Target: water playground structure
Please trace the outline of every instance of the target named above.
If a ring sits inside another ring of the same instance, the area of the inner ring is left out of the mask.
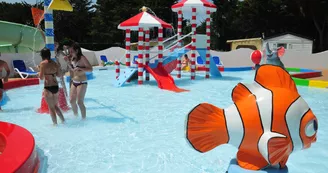
[[[150,79],[151,74],[157,82],[159,88],[176,92],[184,92],[185,90],[177,87],[173,78],[170,73],[176,69],[178,79],[187,73],[181,73],[181,57],[191,51],[190,80],[196,80],[196,71],[205,71],[204,79],[222,77],[221,72],[253,71],[254,67],[232,67],[218,66],[210,52],[210,14],[216,11],[216,6],[204,0],[183,0],[172,6],[172,10],[178,13],[178,34],[165,40],[163,36],[163,28],[172,28],[172,26],[155,16],[148,13],[146,7],[142,8],[142,12],[120,24],[118,28],[124,30],[126,35],[126,44],[125,65],[118,61],[110,62],[104,65],[116,65],[114,86],[121,87],[136,77],[140,86]],[[265,69],[270,65],[257,66],[263,57],[262,51],[254,51],[249,58],[255,63],[255,69],[261,71],[255,75],[267,77],[259,78],[257,82],[264,85],[248,84],[239,84],[233,91],[232,99],[236,105],[243,108],[239,113],[234,106],[228,108],[226,112],[213,106],[205,105],[207,111],[213,115],[226,116],[230,125],[223,126],[224,122],[220,118],[220,130],[230,134],[215,133],[211,137],[219,135],[230,136],[231,143],[238,143],[243,135],[240,129],[244,130],[250,138],[249,129],[253,121],[249,120],[235,123],[239,129],[235,130],[231,125],[232,119],[238,120],[249,111],[255,111],[256,98],[266,98],[259,101],[266,104],[259,103],[260,107],[258,111],[265,111],[258,116],[265,117],[257,123],[267,125],[270,108],[263,105],[273,105],[269,98],[273,96],[267,91],[271,89],[275,91],[288,91],[296,93],[294,85],[281,85],[287,83],[292,84],[293,82],[288,75],[275,67],[272,68],[280,73],[272,73]],[[0,122],[0,166],[0,172],[42,172],[42,165],[39,154],[36,149],[35,140],[32,134],[23,127],[9,123]],[[27,27],[6,22],[0,22],[0,26],[11,28],[15,34],[11,37],[4,37],[6,42],[0,38],[0,49],[12,53],[23,51],[33,51],[43,48],[45,44],[54,55],[54,41],[52,9],[71,11],[72,9],[67,1],[57,0],[50,1],[46,0],[44,14],[46,30],[46,43],[42,42],[40,32],[32,27]],[[308,78],[320,76],[322,72],[317,70],[294,68],[286,68],[290,73],[296,85],[321,87],[328,86],[328,84],[308,79]],[[275,143],[286,142],[281,135],[272,133],[266,125],[259,139],[260,153],[266,155],[264,142]],[[297,124],[297,120],[287,118],[287,124],[295,130],[305,127],[305,135],[316,133],[317,127],[317,118],[306,116],[308,123]],[[261,173],[266,171],[254,171],[246,170],[243,164],[252,161],[244,158],[240,159],[240,152],[237,156],[238,163],[234,158],[229,165],[228,172],[248,173],[255,172]],[[23,86],[40,84],[39,79],[35,78],[29,78],[24,80],[10,81],[4,84],[5,90]],[[130,39],[131,31],[138,31],[139,35],[138,44],[138,56],[136,61],[131,58]],[[192,13],[192,32],[182,36],[182,17],[187,13]],[[196,19],[199,14],[206,15],[206,35],[196,34]],[[157,50],[149,48],[149,29],[158,26],[158,41]],[[59,106],[63,110],[68,112],[69,108],[66,100],[67,94],[64,88],[59,89]],[[292,108],[289,118],[299,110],[303,111],[308,108],[305,102],[299,99]],[[211,122],[219,121],[216,116],[210,117],[205,112],[198,113],[200,122],[207,118],[213,118]],[[49,113],[48,106],[43,98],[38,113]],[[106,123],[121,120],[120,118],[99,117],[92,119],[101,122],[101,118],[105,119]],[[196,67],[196,55],[197,51],[206,66]],[[100,103],[92,100],[100,106],[93,109],[114,109],[106,105]],[[192,37],[191,42],[183,45],[183,40],[188,37]],[[0,101],[0,105],[4,105],[8,100],[7,93],[5,98]],[[249,104],[254,109],[248,110],[240,104]],[[93,73],[87,73],[87,80],[94,79]],[[194,115],[200,109],[193,109],[188,116]],[[123,123],[127,116],[121,114]],[[213,128],[211,123],[203,125]],[[260,135],[261,130],[257,130],[255,134]],[[64,81],[69,82],[71,78],[67,77]],[[281,156],[281,152],[270,152],[270,154],[277,153]],[[189,118],[189,128],[193,125]],[[167,47],[163,45],[171,40]],[[289,98],[293,94],[284,94]],[[252,99],[246,103],[243,99]],[[286,164],[286,160],[282,160],[281,164]],[[155,53],[155,56],[150,57],[150,53]],[[242,123],[246,123],[247,127],[243,127]],[[286,172],[285,168],[278,172]],[[255,149],[254,145],[248,152]],[[120,65],[126,66],[120,70]],[[269,75],[271,80],[265,80]],[[296,136],[293,130],[292,137]],[[36,39],[40,41],[30,41]],[[204,133],[209,132],[205,129]],[[22,142],[25,146],[21,147]],[[279,140],[272,139],[279,138]]]
[[[124,69],[116,79],[115,86],[122,87],[134,74],[138,73],[138,84],[143,85],[143,74],[145,70],[146,81],[149,81],[149,73],[156,79],[159,88],[179,92],[185,91],[176,86],[172,77],[170,74],[174,68],[171,68],[171,71],[166,71],[164,67],[177,60],[177,78],[181,78],[181,56],[190,51],[191,51],[191,66],[190,70],[191,76],[191,80],[195,80],[196,76],[196,51],[199,53],[204,62],[206,62],[205,69],[205,78],[210,78],[210,74],[214,77],[221,77],[221,74],[210,55],[210,13],[216,11],[216,6],[206,1],[198,1],[190,6],[189,2],[182,1],[172,6],[172,10],[178,13],[178,34],[163,41],[163,28],[172,28],[171,25],[156,17],[146,12],[148,8],[142,7],[143,11],[135,16],[121,23],[117,28],[125,30],[126,34],[126,69]],[[138,50],[139,54],[137,63],[138,67],[131,65],[130,46],[130,36],[131,31],[138,31],[139,35],[138,44]],[[149,43],[149,28],[153,27],[158,27],[158,54],[153,57],[149,57],[150,50]],[[192,11],[192,32],[182,37],[182,18],[183,14],[189,11]],[[196,30],[196,19],[199,14],[207,15],[206,24],[206,35],[197,35]],[[182,46],[182,40],[189,36],[193,37],[191,43]],[[175,38],[177,37],[176,40],[164,49],[163,43]],[[167,56],[163,56],[163,53],[170,51]],[[145,40],[145,52],[143,55],[144,45]],[[144,32],[145,34],[145,39],[144,41]]]

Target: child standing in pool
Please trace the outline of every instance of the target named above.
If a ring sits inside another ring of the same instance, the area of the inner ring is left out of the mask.
[[[57,118],[56,114],[58,115],[62,122],[63,124],[65,120],[63,115],[59,107],[58,106],[58,94],[59,88],[58,83],[56,77],[61,77],[61,72],[60,67],[57,63],[52,60],[51,59],[51,54],[49,49],[47,48],[43,48],[45,49],[42,49],[40,54],[42,59],[42,61],[40,64],[40,69],[39,76],[41,80],[44,80],[44,87],[43,94],[48,105],[50,112],[51,117],[54,125],[57,125]]]
[[[182,64],[181,69],[184,71],[189,71],[190,69],[190,61],[187,54],[185,54],[183,60],[182,59]]]

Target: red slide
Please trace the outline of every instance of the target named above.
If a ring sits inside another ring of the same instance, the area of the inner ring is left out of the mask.
[[[158,65],[157,67],[153,69],[147,65],[143,67],[156,79],[159,88],[176,92],[180,92],[189,91],[187,90],[181,89],[176,86],[174,80],[170,74],[166,71],[162,65]]]

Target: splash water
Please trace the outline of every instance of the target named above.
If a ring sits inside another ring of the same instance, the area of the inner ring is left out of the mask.
[[[35,62],[35,48],[36,50],[35,45],[36,39],[36,35],[38,31],[37,29],[34,34],[33,41],[33,46],[32,55],[33,63],[33,67],[36,67],[37,66]]]

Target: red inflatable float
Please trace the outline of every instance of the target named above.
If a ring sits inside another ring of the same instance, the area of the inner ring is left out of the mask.
[[[32,134],[24,128],[10,123],[0,122],[0,164],[2,173],[37,173],[39,168],[39,160],[36,149],[34,138]]]

